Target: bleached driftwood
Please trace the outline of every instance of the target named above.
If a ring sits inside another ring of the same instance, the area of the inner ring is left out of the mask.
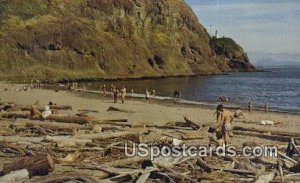
[[[51,142],[55,142],[57,145],[57,147],[76,147],[80,146],[80,147],[88,145],[86,144],[88,143],[92,143],[92,140],[90,139],[77,139],[70,136],[46,136],[44,139],[44,141]]]
[[[29,179],[29,172],[25,169],[20,169],[22,170],[13,171],[8,174],[4,175],[5,176],[0,177],[0,182],[3,183],[14,183],[23,182]]]

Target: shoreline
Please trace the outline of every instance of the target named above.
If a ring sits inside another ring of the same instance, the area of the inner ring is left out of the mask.
[[[93,118],[101,120],[114,119],[128,119],[129,122],[134,125],[142,125],[146,124],[155,125],[165,125],[170,123],[172,124],[184,121],[184,116],[188,117],[190,120],[195,121],[202,125],[215,123],[215,108],[214,104],[206,105],[202,103],[197,105],[193,103],[183,102],[174,102],[174,100],[161,98],[157,99],[150,99],[148,104],[144,98],[144,94],[137,97],[129,95],[124,105],[120,101],[115,104],[109,94],[105,97],[99,94],[99,91],[91,91],[87,92],[66,90],[42,89],[37,89],[24,91],[17,89],[22,89],[23,85],[9,85],[0,83],[0,87],[9,87],[9,91],[0,91],[0,97],[2,102],[13,102],[25,106],[30,106],[36,103],[38,107],[45,107],[50,101],[58,105],[71,105],[73,110],[68,112],[67,114],[77,115],[81,110],[96,111],[88,114]],[[299,128],[299,114],[287,113],[269,112],[266,116],[263,111],[253,110],[253,113],[244,110],[245,120],[236,120],[237,124],[251,126],[255,126],[259,125],[260,128],[277,130],[279,124],[283,131],[292,132],[297,132]],[[272,120],[276,125],[272,126],[266,125],[268,126],[261,125],[262,120]],[[114,112],[106,111],[111,107],[112,107],[131,112]],[[232,112],[235,110],[228,109]]]
[[[151,95],[150,99],[156,103],[164,102],[165,104],[177,106],[202,107],[200,108],[211,109],[215,109],[215,107],[219,104],[221,103],[217,102],[213,103],[202,101],[195,101],[184,99],[182,99],[179,101],[172,97],[162,96],[157,95],[154,99]],[[269,113],[287,114],[292,115],[300,115],[300,111],[286,110],[277,109],[270,106],[269,109]],[[226,108],[232,110],[236,110],[238,105],[242,110],[247,111],[248,111],[248,109],[245,104],[242,106],[234,103],[228,104],[225,103]],[[44,89],[47,90],[59,89],[60,90],[68,91],[65,87],[65,86],[60,85],[56,85],[46,84],[48,85],[44,85]],[[140,101],[145,98],[144,94],[138,93],[127,93],[127,97],[132,99],[136,99]],[[95,90],[88,90],[78,89],[74,91],[77,92],[87,93],[91,94],[98,95],[102,94],[99,91]],[[256,112],[260,112],[264,113],[264,110],[263,106],[255,106],[252,110]],[[9,83],[1,81],[0,84],[14,85],[18,85],[20,86],[25,84],[21,84]],[[105,98],[109,99],[109,96]],[[103,97],[103,95],[100,96]]]
[[[159,103],[159,101],[163,101],[166,104],[180,106],[200,107],[210,109],[215,109],[215,108],[219,103],[198,102],[184,99],[178,100],[172,97],[156,96],[155,97],[151,96],[150,99],[154,101],[156,102],[154,103]],[[288,111],[275,109],[269,108],[269,113],[287,114],[294,115],[300,115],[300,112],[294,111]],[[136,99],[140,100],[145,98],[144,94],[136,93],[127,93],[127,97],[132,99]],[[103,94],[98,91],[94,90],[88,90],[78,89],[74,91],[81,92],[83,92],[91,94],[99,95],[103,96]],[[232,105],[223,104],[225,105],[227,109],[235,110],[237,109],[236,104],[230,104]],[[257,107],[252,109],[254,111],[259,112],[263,112],[264,114],[264,109],[261,107]],[[240,107],[241,109],[246,111],[248,107]]]
[[[152,80],[170,78],[187,78],[192,77],[211,76],[228,75],[231,73],[252,73],[269,72],[271,72],[263,69],[258,69],[254,71],[230,71],[218,73],[204,74],[197,74],[177,75],[170,75],[150,76],[128,77],[98,77],[92,78],[94,77],[88,78],[90,77],[83,78],[71,79],[63,78],[55,81],[44,79],[38,79],[43,83],[58,83],[77,82],[81,83],[90,82],[102,82],[109,81],[107,82],[118,81],[136,81],[152,79]],[[23,81],[6,80],[2,80],[2,82],[4,82],[14,84],[29,84],[31,79],[35,79],[33,78],[30,79],[28,78]]]

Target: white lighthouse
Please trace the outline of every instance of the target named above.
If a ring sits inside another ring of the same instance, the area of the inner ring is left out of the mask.
[[[218,38],[218,30],[216,30],[215,33],[215,38]]]

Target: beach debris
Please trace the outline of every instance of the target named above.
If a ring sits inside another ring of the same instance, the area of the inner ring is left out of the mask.
[[[286,155],[289,157],[293,157],[293,155],[297,153],[300,157],[300,152],[299,148],[296,144],[294,138],[291,138],[290,142],[288,144],[286,151]]]
[[[106,119],[96,120],[92,120],[92,123],[95,124],[115,124],[122,123],[120,124],[127,123],[128,121],[128,119],[124,118],[120,118],[118,119]],[[127,124],[123,124],[125,125]]]
[[[300,173],[300,162],[299,162],[289,170],[291,170],[291,171],[296,173]]]
[[[274,122],[269,120],[262,120],[261,123],[263,125],[269,125],[273,126],[274,124]]]
[[[272,181],[275,177],[275,173],[270,173],[268,174],[267,174],[259,176],[258,180],[254,182],[257,183],[268,183]]]
[[[201,129],[201,126],[195,122],[194,122],[190,120],[186,117],[184,117],[184,119],[186,122],[187,126],[188,126],[194,129],[194,130],[198,130]]]
[[[24,169],[20,169],[22,170],[13,171],[8,174],[4,175],[5,176],[0,177],[0,182],[6,183],[10,183],[23,182],[29,179],[29,174],[28,170]]]
[[[233,128],[233,133],[239,135],[249,136],[253,136],[261,138],[263,138],[271,140],[285,142],[289,142],[292,137],[294,137],[295,140],[299,140],[300,138],[300,133],[283,132],[281,131],[267,130],[252,128],[245,128],[240,126],[236,126],[234,127]]]
[[[288,132],[263,128],[259,122],[250,123],[258,127],[252,128],[236,123],[232,130],[235,134],[245,138],[251,135],[266,141],[278,145],[278,157],[261,157],[257,158],[241,156],[241,151],[237,151],[237,157],[218,156],[214,150],[211,156],[199,157],[165,157],[158,155],[153,159],[148,156],[126,156],[125,148],[129,154],[137,150],[134,144],[145,144],[149,147],[173,147],[205,145],[210,145],[210,137],[214,135],[216,124],[212,122],[208,123],[195,122],[185,117],[183,122],[168,122],[164,125],[150,124],[146,121],[140,124],[136,124],[126,118],[120,118],[113,116],[107,119],[95,119],[88,115],[92,110],[82,111],[76,115],[65,107],[61,107],[63,114],[52,114],[44,119],[40,117],[31,117],[26,113],[30,108],[21,108],[13,112],[1,112],[0,128],[7,133],[0,131],[0,162],[4,162],[2,174],[0,176],[0,182],[40,182],[44,183],[55,182],[137,182],[141,183],[148,182],[251,182],[261,183],[265,182],[300,181],[299,173],[300,171],[298,143],[300,142],[300,133]],[[241,144],[245,147],[256,147],[261,143],[249,140]],[[220,143],[214,143],[213,146],[218,147]],[[51,104],[48,109],[54,110]],[[182,152],[182,148],[177,149]]]
[[[121,109],[114,107],[110,106],[107,110],[107,111],[114,112],[119,112],[130,113],[134,113],[132,111],[124,110],[126,109]]]
[[[99,111],[95,110],[83,109],[81,110],[77,110],[80,112],[85,112],[90,113],[88,112],[95,113],[99,113]]]
[[[52,105],[48,105],[51,110],[72,110],[72,106],[68,105],[56,105],[52,104]],[[21,108],[20,106],[21,111],[30,111],[32,107],[32,106],[21,106]],[[41,112],[43,112],[44,108],[45,107],[37,107],[37,111],[38,110]],[[34,104],[33,106],[37,106],[38,106],[38,104]],[[51,104],[50,102],[49,103]]]
[[[46,120],[51,121],[66,123],[73,123],[82,125],[91,123],[92,121],[93,120],[89,117],[87,116],[80,116],[74,115],[76,116],[68,115],[69,116],[61,115],[51,115],[47,117]]]
[[[53,160],[50,154],[41,154],[37,155],[34,155],[36,156],[22,158],[16,161],[15,159],[13,162],[5,163],[3,166],[3,172],[6,174],[10,173],[10,172],[24,169],[28,170],[30,177],[38,175],[39,176],[43,175],[47,175],[50,172],[54,171],[55,165]]]
[[[172,144],[175,146],[178,146],[183,143],[183,140],[178,140],[180,139],[173,138]]]

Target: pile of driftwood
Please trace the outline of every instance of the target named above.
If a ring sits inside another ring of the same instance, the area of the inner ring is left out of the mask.
[[[235,135],[248,137],[253,136],[271,141],[279,145],[280,152],[278,157],[248,157],[238,156],[234,157],[218,156],[213,152],[212,156],[204,157],[197,156],[193,157],[167,157],[159,156],[152,159],[148,156],[144,157],[127,157],[125,153],[125,144],[144,143],[150,146],[167,146],[172,147],[183,143],[188,146],[208,145],[209,128],[215,124],[202,124],[191,121],[187,118],[182,122],[176,122],[165,125],[140,124],[134,124],[126,119],[113,119],[101,120],[92,118],[87,114],[98,111],[81,110],[77,115],[63,115],[58,110],[72,110],[71,106],[56,106],[51,108],[59,112],[44,119],[32,118],[29,114],[30,107],[12,104],[4,104],[9,106],[4,106],[0,116],[0,171],[1,169],[0,182],[84,182],[136,182],[140,183],[147,182],[257,182],[257,183],[290,181],[299,182],[300,178],[299,149],[297,145],[300,141],[300,134],[275,131],[268,131],[255,128],[234,127],[233,131]],[[111,108],[107,111],[125,112],[121,109]],[[252,146],[257,145],[253,142],[243,144]],[[129,146],[128,150],[133,151],[133,147]]]

